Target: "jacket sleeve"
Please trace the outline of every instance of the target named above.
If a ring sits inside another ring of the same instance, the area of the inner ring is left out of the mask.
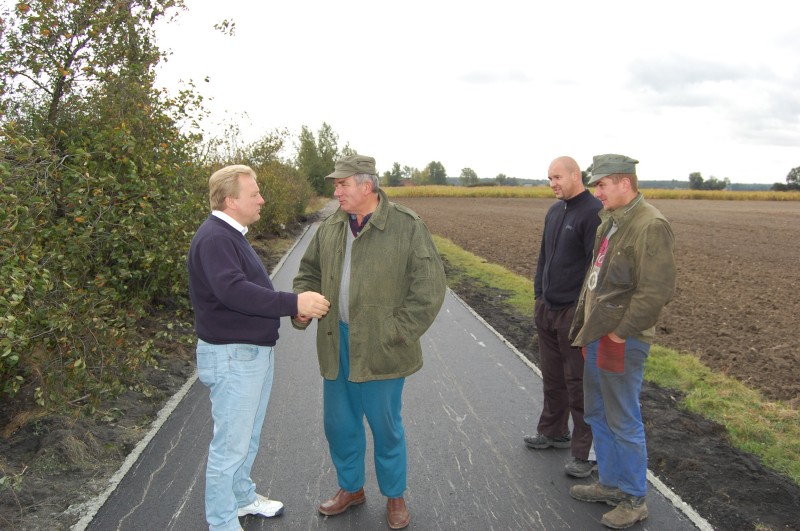
[[[424,223],[419,219],[412,234],[411,254],[408,260],[408,272],[410,283],[403,305],[398,311],[396,316],[399,338],[403,338],[407,342],[419,339],[432,324],[441,308],[446,290],[446,279],[441,258]]]
[[[662,219],[655,219],[647,225],[637,245],[636,288],[621,322],[614,332],[620,337],[625,338],[632,336],[655,325],[662,308],[669,302],[674,294],[676,279],[676,268],[674,254],[674,235],[668,223]]]
[[[297,294],[277,291],[250,281],[244,271],[243,266],[235,245],[229,239],[222,237],[209,237],[197,242],[197,261],[201,265],[207,283],[214,296],[228,309],[247,315],[275,318],[297,314]]]
[[[312,291],[321,293],[321,272],[318,231],[314,235],[301,260],[298,272],[293,281],[293,291],[297,294],[307,291]],[[308,327],[310,323],[301,323],[292,318],[291,322],[293,327],[300,330],[304,330]]]
[[[547,229],[547,219],[545,219],[544,227],[542,232],[540,244],[540,249],[538,257],[534,279],[534,291],[535,299],[540,299],[543,293],[543,288],[542,284],[543,280],[543,275],[546,257],[545,254],[545,236]]]
[[[595,214],[596,215],[586,218],[586,224],[583,231],[583,239],[585,255],[585,267],[587,271],[591,267],[594,255],[594,248],[597,237],[597,233],[599,229],[601,221],[599,216]]]

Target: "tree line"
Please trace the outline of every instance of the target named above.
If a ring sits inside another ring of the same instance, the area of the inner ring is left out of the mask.
[[[0,333],[0,403],[5,412],[18,408],[23,400],[48,408],[68,407],[90,412],[105,397],[142,384],[140,370],[155,363],[159,347],[173,348],[179,330],[191,331],[185,260],[191,236],[208,213],[207,180],[213,171],[231,162],[253,166],[267,198],[260,221],[251,228],[254,235],[281,231],[283,226],[303,216],[310,198],[325,191],[324,176],[334,169],[334,160],[351,148],[338,148],[338,137],[326,123],[315,136],[305,126],[297,139],[284,130],[270,132],[253,142],[244,142],[235,123],[211,139],[203,133],[204,100],[192,84],[174,94],[155,86],[155,68],[166,56],[155,42],[154,23],[186,9],[182,0],[133,0],[123,3],[107,0],[58,1],[32,0],[6,7],[0,15]],[[163,318],[155,338],[139,332],[143,321]]]

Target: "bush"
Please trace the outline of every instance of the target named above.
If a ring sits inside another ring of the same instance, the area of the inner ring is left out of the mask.
[[[186,192],[191,167],[187,142],[168,127],[151,137],[156,146],[132,146],[132,136],[122,128],[99,129],[97,124],[84,123],[86,134],[64,137],[61,149],[55,149],[51,140],[25,138],[9,126],[4,132],[0,170],[0,225],[3,229],[0,251],[0,274],[7,280],[0,291],[0,389],[11,398],[27,383],[40,405],[88,400],[122,388],[152,356],[152,341],[137,342],[133,337],[136,321],[147,315],[153,303],[185,307],[186,279],[185,256],[192,233],[207,209],[200,208],[202,197]],[[170,149],[153,149],[168,138]]]

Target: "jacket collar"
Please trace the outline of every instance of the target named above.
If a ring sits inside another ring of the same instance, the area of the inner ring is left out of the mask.
[[[639,208],[644,202],[644,197],[642,193],[638,192],[636,197],[623,207],[610,211],[603,210],[600,215],[602,220],[605,221],[611,219],[615,224],[620,225],[624,224]]]
[[[389,207],[389,200],[383,189],[378,189],[379,202],[376,209],[373,213],[368,222],[367,226],[372,225],[377,229],[382,230],[384,229],[388,217]],[[340,208],[336,211],[337,221],[345,224],[349,223],[349,214]]]
[[[564,201],[566,210],[574,206],[582,204],[584,202],[589,200],[592,195],[588,189],[584,189],[582,192],[576,195],[571,198]]]

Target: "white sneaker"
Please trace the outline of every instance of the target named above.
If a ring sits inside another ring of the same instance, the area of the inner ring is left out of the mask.
[[[275,500],[271,500],[259,494],[256,494],[256,500],[250,504],[239,508],[238,511],[238,516],[240,517],[248,515],[257,515],[265,517],[271,517],[281,515],[284,510],[284,505],[280,502]]]

